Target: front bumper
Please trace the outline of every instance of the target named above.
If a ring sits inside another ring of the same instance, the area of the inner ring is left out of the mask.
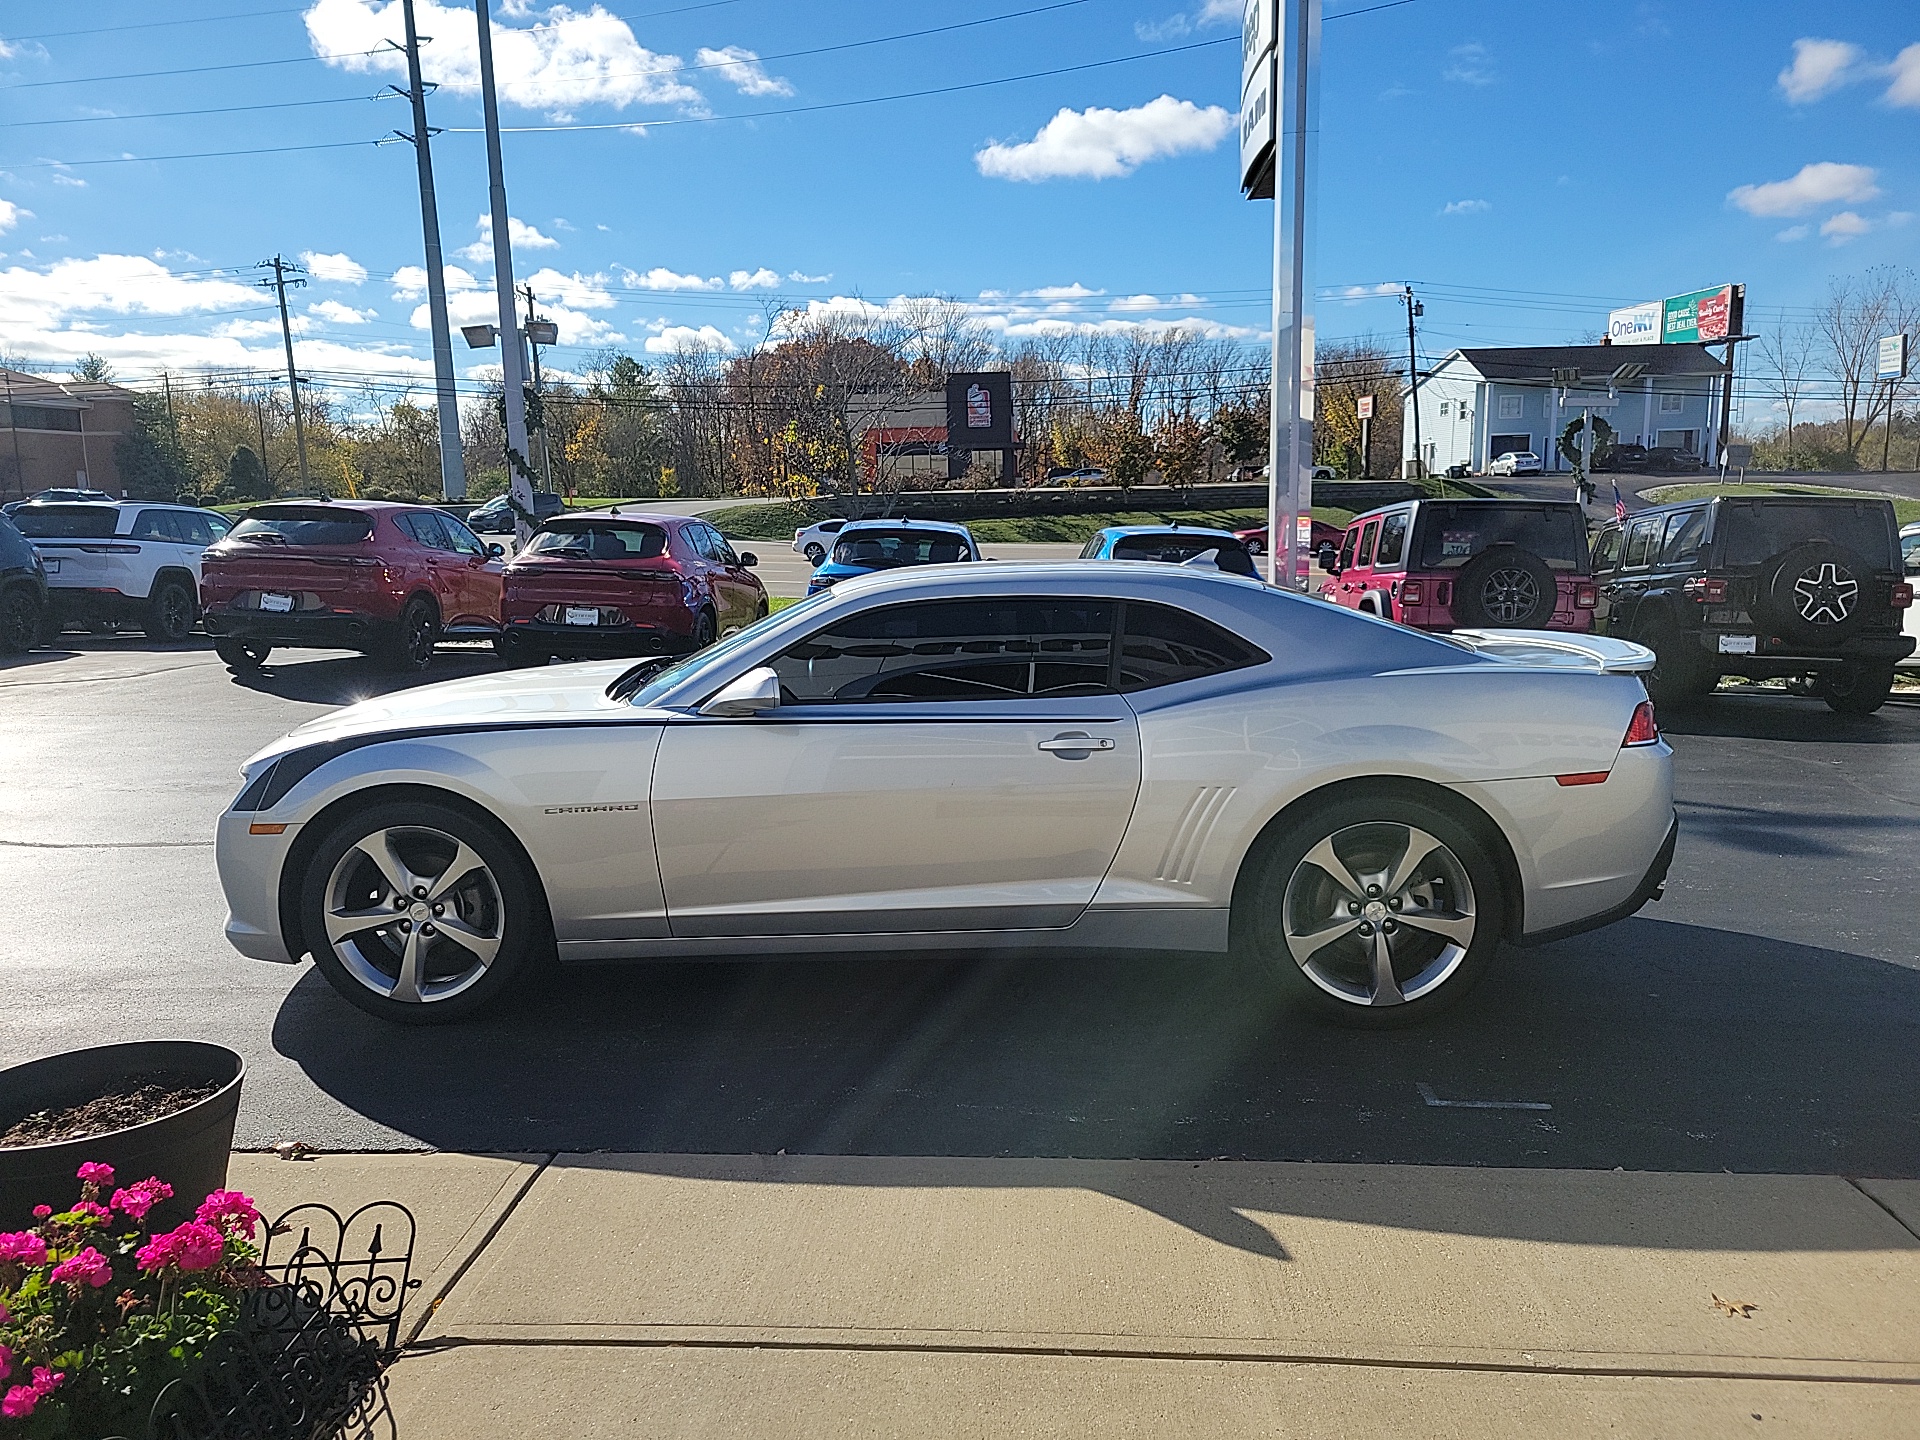
[[[359,613],[344,615],[328,612],[271,612],[220,610],[208,612],[202,617],[206,630],[215,637],[307,648],[369,650],[378,647],[391,636],[397,622]]]
[[[293,964],[299,957],[291,953],[283,931],[280,901],[280,883],[286,860],[301,826],[289,823],[279,835],[251,834],[251,826],[260,818],[255,813],[227,811],[217,822],[215,844],[217,870],[230,913],[224,931],[231,946],[250,959]]]

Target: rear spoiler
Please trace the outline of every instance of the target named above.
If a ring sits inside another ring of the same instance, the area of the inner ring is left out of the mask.
[[[1657,662],[1653,651],[1645,646],[1621,639],[1570,632],[1551,632],[1532,630],[1498,630],[1456,629],[1445,637],[1481,654],[1526,665],[1587,670],[1613,674],[1635,674],[1649,672]]]

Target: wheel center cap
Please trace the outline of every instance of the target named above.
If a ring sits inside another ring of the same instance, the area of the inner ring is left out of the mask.
[[[1384,921],[1388,913],[1386,905],[1382,901],[1374,900],[1368,902],[1363,909],[1363,917],[1370,922],[1377,924]]]
[[[417,923],[423,923],[432,918],[431,908],[424,901],[417,901],[410,905],[407,913],[410,919]]]

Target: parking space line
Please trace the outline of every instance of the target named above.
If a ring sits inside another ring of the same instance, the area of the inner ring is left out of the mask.
[[[1416,1088],[1427,1106],[1439,1108],[1460,1108],[1506,1110],[1548,1111],[1553,1108],[1551,1104],[1544,1102],[1488,1100],[1451,1100],[1438,1097],[1433,1087],[1426,1082],[1417,1082]]]

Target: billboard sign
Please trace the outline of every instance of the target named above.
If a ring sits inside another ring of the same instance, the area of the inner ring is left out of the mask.
[[[946,388],[947,447],[949,451],[1010,450],[1014,445],[1010,371],[949,375]]]
[[[1878,342],[1877,355],[1876,378],[1882,380],[1896,380],[1905,378],[1908,370],[1908,337],[1903,333],[1880,338]]]
[[[1634,305],[1609,312],[1607,335],[1612,345],[1660,344],[1662,324],[1662,302],[1654,301]]]
[[[1357,418],[1367,420],[1373,418],[1375,397],[1370,394],[1358,397],[1356,401],[1357,413]]]
[[[1663,302],[1661,343],[1715,343],[1724,341],[1740,332],[1744,294],[1744,286],[1728,284],[1671,298]]]
[[[1278,0],[1243,0],[1243,73],[1239,131],[1241,187],[1251,198],[1271,197],[1276,131],[1276,45],[1279,21]]]

